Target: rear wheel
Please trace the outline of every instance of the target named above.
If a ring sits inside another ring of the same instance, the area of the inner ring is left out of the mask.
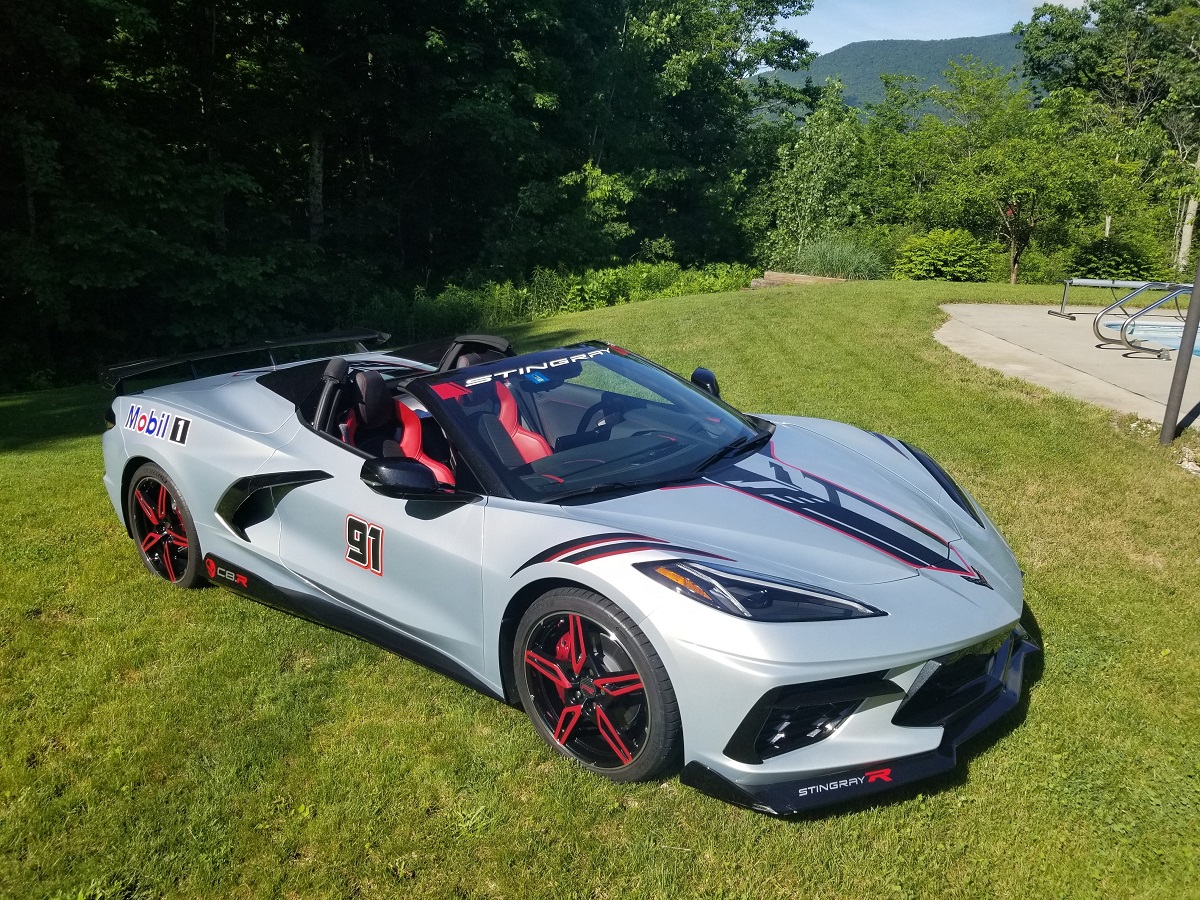
[[[176,486],[161,468],[149,462],[136,470],[130,481],[126,499],[127,520],[143,563],[150,572],[183,588],[196,587],[201,581],[201,554],[192,517]]]
[[[665,776],[677,766],[682,748],[682,732],[677,703],[667,672],[646,636],[615,604],[588,590],[561,587],[544,595],[531,605],[518,625],[512,663],[521,702],[539,734],[551,747],[591,770],[619,782],[647,780]]]

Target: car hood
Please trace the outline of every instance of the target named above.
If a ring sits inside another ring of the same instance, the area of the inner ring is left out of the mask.
[[[900,443],[838,423],[811,419],[773,418],[778,426],[772,442],[753,455],[715,466],[695,481],[563,508],[567,515],[622,532],[636,534],[733,560],[738,566],[814,584],[875,584],[912,577],[923,571],[978,579],[980,573],[966,560],[975,557],[962,533],[988,531],[954,503],[924,468]]]

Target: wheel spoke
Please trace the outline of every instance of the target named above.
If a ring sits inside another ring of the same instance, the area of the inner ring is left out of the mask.
[[[636,672],[612,675],[595,679],[594,684],[605,694],[612,697],[616,697],[644,690],[644,686],[641,676]]]
[[[579,675],[587,658],[587,649],[584,638],[582,617],[578,615],[570,615],[568,620],[570,639],[569,643],[570,651],[570,662],[575,675]]]
[[[186,549],[188,546],[188,541],[186,537],[168,529],[166,533],[171,542],[179,549]]]
[[[141,544],[141,548],[143,552],[148,552],[157,543],[163,538],[163,534],[158,532],[152,532],[145,537]]]
[[[617,729],[613,724],[601,706],[597,704],[595,708],[595,721],[601,736],[623,764],[627,765],[632,762],[633,758]]]
[[[159,521],[163,521],[166,517],[169,495],[165,485],[160,485],[160,489],[157,504],[157,512]]]
[[[138,503],[143,513],[152,525],[159,525],[159,519],[139,489],[135,494]]]
[[[174,582],[178,581],[171,558],[170,548],[166,546],[161,556],[165,567],[167,576],[169,581]]]
[[[572,705],[564,708],[561,713],[555,729],[554,738],[559,744],[565,744],[575,726],[582,715],[582,705]]]
[[[526,664],[544,676],[561,689],[565,690],[571,687],[571,682],[558,665],[533,651],[527,650],[525,656]]]

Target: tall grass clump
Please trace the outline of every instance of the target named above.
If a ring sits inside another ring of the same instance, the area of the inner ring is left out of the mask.
[[[775,257],[773,267],[793,272],[826,277],[874,280],[888,277],[888,268],[879,252],[871,246],[849,234],[827,234],[809,240],[791,255]]]

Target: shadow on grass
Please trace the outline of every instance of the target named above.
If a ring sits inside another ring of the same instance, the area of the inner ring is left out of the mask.
[[[1183,435],[1184,430],[1195,424],[1200,418],[1200,403],[1199,403],[1182,416],[1177,426],[1175,436],[1177,438]]]
[[[49,446],[63,440],[89,436],[99,436],[105,429],[104,416],[112,395],[100,385],[94,385],[12,395],[0,397],[0,452],[29,451]]]
[[[1022,688],[1018,705],[998,720],[958,748],[956,765],[951,771],[907,784],[881,794],[872,795],[780,818],[789,823],[801,823],[820,820],[877,808],[886,808],[911,801],[921,795],[930,796],[966,784],[969,779],[969,770],[972,761],[1022,724],[1027,717],[1032,687],[1042,678],[1044,671],[1044,651],[1025,657]],[[1020,622],[1038,648],[1044,648],[1043,636],[1032,609],[1026,606]]]
[[[563,329],[541,333],[533,333],[539,323],[533,321],[508,327],[504,335],[510,338],[520,353],[563,346],[591,339],[604,339],[603,335],[582,331]]]

